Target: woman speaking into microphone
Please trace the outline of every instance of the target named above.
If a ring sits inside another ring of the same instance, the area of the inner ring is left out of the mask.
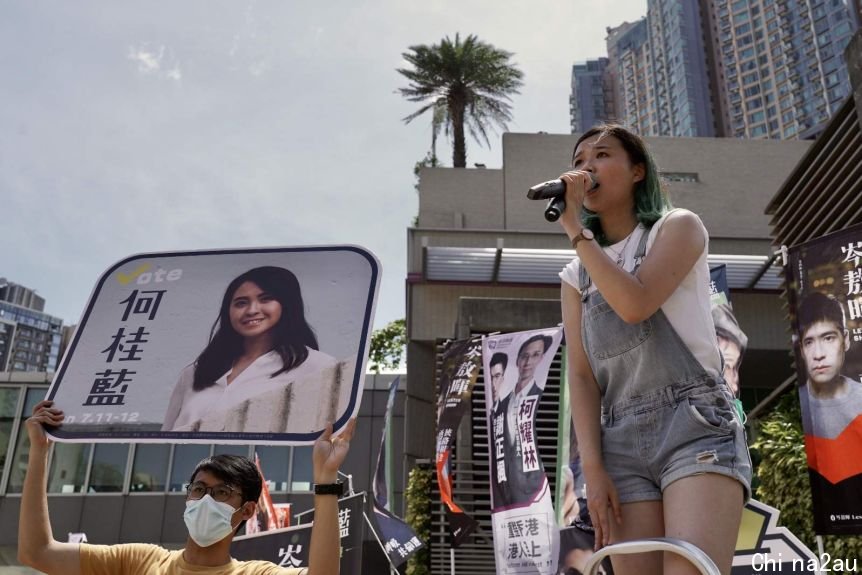
[[[588,508],[595,530],[597,547],[627,540],[652,537],[675,537],[691,542],[706,552],[724,574],[729,574],[744,502],[750,497],[751,468],[744,429],[733,408],[733,398],[722,376],[722,366],[710,309],[707,231],[698,216],[684,209],[673,209],[660,184],[657,168],[641,138],[618,125],[604,125],[587,131],[575,144],[571,170],[563,175],[566,207],[559,220],[578,256],[562,270],[562,310],[566,335],[572,410],[587,489]],[[694,566],[676,555],[656,553],[612,557],[617,575],[698,573]]]

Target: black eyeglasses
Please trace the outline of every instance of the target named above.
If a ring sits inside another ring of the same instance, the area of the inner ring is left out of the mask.
[[[201,482],[195,482],[187,486],[187,498],[193,500],[199,500],[209,493],[214,500],[218,502],[225,502],[231,497],[233,493],[240,493],[240,490],[221,484],[210,487]]]

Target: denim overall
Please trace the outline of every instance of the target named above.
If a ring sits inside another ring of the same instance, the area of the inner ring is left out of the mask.
[[[649,318],[637,324],[626,323],[613,310],[598,290],[589,291],[591,280],[585,267],[581,264],[579,280],[582,297],[582,342],[602,395],[602,450],[605,467],[617,489],[621,502],[659,500],[665,487],[679,478],[709,472],[723,474],[737,479],[744,487],[746,502],[750,495],[751,466],[743,427],[733,407],[733,398],[725,382],[707,373],[674,329],[660,308]],[[635,255],[635,275],[644,257],[649,231],[643,229]]]

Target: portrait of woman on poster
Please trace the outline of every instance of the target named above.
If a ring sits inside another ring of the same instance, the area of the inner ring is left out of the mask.
[[[725,575],[730,573],[743,507],[750,495],[751,468],[744,428],[733,407],[733,396],[723,376],[721,358],[710,308],[707,230],[697,215],[685,209],[673,209],[661,185],[658,170],[643,139],[621,126],[605,125],[586,131],[575,144],[571,170],[560,176],[566,185],[566,208],[559,220],[578,256],[563,269],[561,298],[568,357],[572,412],[586,487],[587,506],[595,533],[596,547],[639,538],[672,537],[686,540],[705,551]],[[616,575],[697,574],[696,567],[674,554],[650,553],[611,557]]]
[[[290,414],[303,419],[306,427],[325,426],[334,409],[319,410],[320,406],[336,402],[330,382],[337,363],[334,358],[319,351],[317,337],[305,318],[305,310],[299,282],[293,273],[281,267],[266,266],[252,269],[233,279],[224,293],[218,317],[211,330],[209,343],[194,362],[183,369],[173,391],[162,427],[162,431],[246,431],[243,417],[238,425],[231,413],[237,406],[264,394],[271,404],[287,404],[280,410],[276,407],[264,412],[280,419]],[[273,430],[290,422],[272,421],[270,427],[256,420],[257,430]],[[282,431],[310,432],[318,429],[278,429]],[[312,416],[322,421],[308,422]]]

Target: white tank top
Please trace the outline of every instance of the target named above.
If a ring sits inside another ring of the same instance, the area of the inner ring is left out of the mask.
[[[709,236],[706,229],[699,217],[695,215],[704,235],[704,248],[694,265],[682,282],[661,307],[670,324],[698,361],[709,374],[716,377],[721,376],[721,358],[717,343],[710,302],[710,273],[707,261]],[[604,252],[614,261],[621,261],[621,267],[630,273],[635,267],[634,255],[642,234],[647,232],[643,225],[639,224],[628,237],[617,243],[603,248]],[[579,279],[580,260],[576,256],[559,274],[560,278],[580,292]],[[682,210],[676,209],[670,211],[655,223],[649,232],[646,249],[648,254],[659,230],[670,214]],[[588,290],[596,290],[595,285],[591,284]]]

